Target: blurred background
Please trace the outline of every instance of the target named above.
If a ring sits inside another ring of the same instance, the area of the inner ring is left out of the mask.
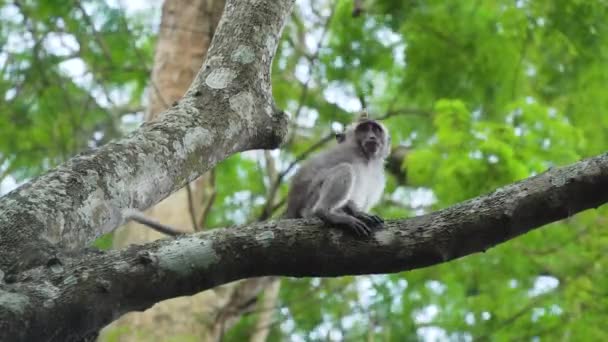
[[[388,219],[421,215],[488,192],[559,165],[608,151],[608,3],[603,0],[474,0],[468,1],[410,0],[298,0],[280,41],[272,72],[275,102],[290,114],[289,138],[280,150],[247,152],[234,156],[149,211],[149,215],[187,231],[207,230],[273,218],[282,215],[289,181],[301,160],[332,142],[333,136],[363,108],[390,128],[394,146],[387,165],[389,179],[383,202],[372,211]],[[194,296],[164,302],[143,313],[128,314],[102,331],[99,341],[602,341],[608,340],[608,207],[604,206],[560,221],[482,253],[433,267],[397,274],[334,278],[259,278],[229,284]],[[225,3],[219,0],[94,0],[68,1],[0,0],[0,196],[78,153],[126,135],[181,97],[200,67]],[[95,241],[98,248],[115,248],[163,237],[133,223]]]

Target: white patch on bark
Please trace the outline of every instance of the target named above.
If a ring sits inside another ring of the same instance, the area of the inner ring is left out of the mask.
[[[189,237],[175,240],[173,243],[160,247],[156,254],[159,261],[159,268],[170,271],[182,276],[186,276],[197,270],[205,269],[219,261],[219,257],[215,251],[212,242],[203,240],[197,237]]]
[[[50,229],[46,230],[41,233],[41,237],[52,244],[58,244],[62,239],[62,234],[65,227],[66,222],[65,217],[60,211],[55,218],[55,227],[58,229]],[[43,214],[40,212],[36,212],[36,216],[39,217]]]
[[[130,268],[130,264],[125,261],[117,261],[112,265],[115,270],[120,273],[128,273]]]
[[[93,222],[94,226],[101,225],[100,218],[108,216],[105,213],[110,211],[110,208],[107,204],[104,198],[104,192],[99,187],[94,191],[89,193],[87,197],[83,202],[81,206],[77,210],[77,214],[82,222]]]
[[[255,57],[253,50],[250,46],[244,45],[239,45],[236,50],[232,53],[231,57],[232,61],[243,64],[248,64],[254,61]]]
[[[188,155],[196,150],[197,148],[205,146],[210,146],[213,141],[213,137],[212,132],[204,128],[200,127],[195,128],[190,130],[186,133],[181,142],[174,142],[173,147],[178,158],[182,159],[186,159]]]
[[[231,69],[227,68],[219,68],[212,71],[206,78],[206,85],[214,89],[222,89],[227,87],[236,77],[236,72]]]
[[[212,133],[208,130],[201,127],[197,127],[187,132],[184,138],[184,144],[186,148],[189,146],[209,146],[213,140]]]
[[[78,283],[78,279],[76,276],[72,275],[67,275],[69,276],[65,277],[62,283],[66,286],[72,286]]]
[[[395,239],[395,234],[392,232],[388,230],[384,229],[385,230],[380,230],[376,232],[375,232],[374,236],[379,243],[383,245],[390,245]]]
[[[551,184],[557,187],[560,187],[565,185],[566,183],[566,177],[562,175],[559,174],[552,176],[550,180]]]
[[[30,301],[28,297],[19,293],[11,292],[4,291],[0,289],[0,309],[4,309],[12,311],[13,313],[21,315],[25,313],[26,306],[28,305]]]
[[[269,56],[271,56],[274,54],[276,47],[277,42],[276,41],[275,37],[271,34],[266,37],[266,42],[265,40],[266,47],[268,51]]]
[[[37,287],[38,293],[42,294],[45,299],[43,302],[43,306],[46,308],[50,308],[54,306],[55,300],[59,298],[60,294],[60,289],[47,281]]]
[[[223,57],[221,56],[216,55],[211,57],[207,60],[206,66],[221,65],[223,61]]]
[[[255,240],[259,243],[264,247],[268,247],[271,243],[274,238],[274,233],[271,231],[265,231],[260,233],[255,236]]]
[[[130,164],[126,156],[121,156],[115,160],[116,166],[114,169],[115,175],[109,176],[106,179],[106,190],[110,193],[109,198],[121,198],[120,195],[129,189],[129,180],[138,176],[134,174],[135,169]]]
[[[230,108],[236,112],[240,117],[244,119],[248,130],[252,131],[256,128],[253,120],[254,102],[254,98],[248,91],[243,91],[230,98],[229,102],[230,104]]]
[[[136,203],[141,204],[145,204],[151,196],[154,197],[159,194],[164,194],[169,192],[172,186],[172,179],[167,172],[167,167],[162,163],[158,162],[151,157],[142,153],[130,158],[136,161],[124,159],[120,160],[116,160],[115,175],[106,179],[106,185],[107,189],[110,194],[109,198],[121,198],[125,192],[133,196],[127,200],[120,203],[107,203],[108,207],[115,208],[134,206]],[[135,167],[130,166],[131,163],[137,166]]]
[[[232,137],[242,134],[242,125],[241,121],[233,120],[229,120],[229,125],[226,132],[227,137],[231,138]]]

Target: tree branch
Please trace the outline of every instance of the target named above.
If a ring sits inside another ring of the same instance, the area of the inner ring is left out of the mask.
[[[53,336],[59,340],[70,340],[70,333],[84,335],[106,324],[124,312],[144,309],[163,299],[192,294],[238,279],[271,275],[294,276],[334,276],[399,272],[445,262],[487,249],[543,225],[608,202],[608,172],[608,153],[564,167],[552,169],[544,173],[499,189],[491,193],[424,216],[387,222],[385,229],[378,231],[369,239],[356,238],[339,230],[323,227],[318,220],[285,220],[256,223],[234,229],[217,229],[173,239],[165,239],[119,251],[110,251],[87,255],[23,272],[0,288],[0,340],[43,340]]]
[[[97,150],[76,156],[61,166],[0,198],[0,270],[11,274],[39,264],[46,264],[64,251],[81,248],[101,234],[110,232],[124,221],[122,210],[129,208],[143,210],[160,201],[234,153],[251,149],[276,148],[286,135],[287,119],[283,112],[276,109],[271,95],[270,68],[284,22],[291,10],[293,0],[274,1],[260,0],[251,5],[234,0],[228,2],[208,53],[208,57],[192,85],[180,102],[163,113],[157,121],[148,122],[128,137],[106,145]],[[24,259],[24,250],[31,254]]]

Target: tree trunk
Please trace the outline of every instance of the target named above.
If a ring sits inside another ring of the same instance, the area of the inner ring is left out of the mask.
[[[257,309],[259,313],[255,328],[250,339],[250,342],[265,342],[272,326],[275,322],[273,320],[274,314],[277,310],[281,282],[279,278],[273,278],[272,282],[265,288],[263,300]]]
[[[148,95],[149,106],[144,120],[149,121],[155,119],[159,114],[181,98],[187,90],[204,61],[207,51],[225,4],[225,0],[165,0],[162,9],[162,15]],[[185,336],[190,335],[206,341],[214,340],[213,334],[216,330],[214,324],[217,311],[229,301],[232,284],[228,284],[216,289],[202,292],[193,296],[180,297],[164,301],[143,312],[134,312],[126,314],[102,331],[99,341],[107,340],[109,336],[120,336],[120,341],[155,340],[161,341],[175,335]],[[186,232],[193,232],[202,228],[201,216],[215,196],[212,171],[206,173],[190,184],[190,194],[186,187],[181,189],[146,212],[147,216]],[[120,249],[132,244],[139,244],[155,240],[166,236],[133,222],[116,230],[113,244],[115,248]]]
[[[164,3],[149,92],[150,105],[146,114],[146,121],[152,120],[172,103],[178,100],[185,93],[203,62],[212,37],[224,7],[224,1],[202,0],[192,1],[168,0]],[[224,285],[215,289],[191,296],[176,298],[159,303],[144,312],[126,314],[102,332],[103,336],[114,335],[116,331],[120,333],[120,339],[125,341],[157,339],[162,340],[175,335],[185,336],[190,335],[206,341],[215,341],[236,322],[243,311],[242,303],[251,302],[261,291],[267,282],[259,278]],[[204,222],[215,196],[215,187],[211,170],[190,184],[191,193],[185,187],[147,211],[146,215],[159,221],[187,232],[203,229]],[[130,223],[116,230],[114,242],[115,248],[123,248],[131,244],[140,244],[164,237],[162,234],[135,223]]]

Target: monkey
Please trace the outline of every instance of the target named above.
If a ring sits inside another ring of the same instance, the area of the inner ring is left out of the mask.
[[[287,209],[284,218],[318,217],[326,224],[349,230],[359,236],[369,236],[373,229],[382,228],[384,221],[379,216],[367,214],[368,210],[380,201],[385,186],[384,163],[390,151],[390,135],[388,130],[382,123],[368,118],[365,110],[359,120],[348,126],[343,133],[336,134],[337,144],[325,151],[307,160],[293,177],[287,199]],[[184,234],[176,229],[159,223],[144,216],[140,211],[127,209],[122,213],[126,220],[132,220],[165,234],[175,237]]]
[[[348,230],[359,236],[369,236],[373,229],[381,228],[384,222],[380,217],[365,213],[373,206],[379,202],[384,191],[385,184],[384,163],[390,152],[390,136],[387,128],[379,122],[368,118],[365,112],[360,119],[347,127],[344,132],[336,135],[337,144],[306,161],[293,177],[290,190],[288,194],[286,218],[318,217],[326,224]]]

